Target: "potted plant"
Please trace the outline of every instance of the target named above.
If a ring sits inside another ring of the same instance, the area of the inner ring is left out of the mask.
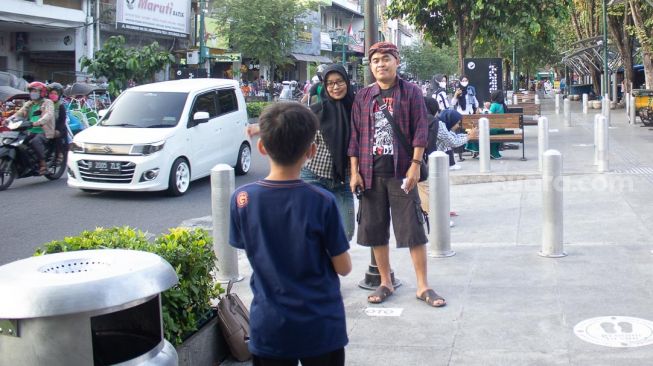
[[[225,358],[228,352],[218,328],[216,312],[212,306],[212,300],[225,290],[213,279],[213,272],[217,270],[215,266],[216,258],[212,245],[212,237],[206,230],[200,229],[175,228],[151,241],[144,232],[128,227],[114,227],[112,228],[97,228],[92,231],[85,231],[78,235],[50,242],[37,249],[35,255],[41,255],[69,251],[109,248],[139,250],[155,253],[170,263],[175,270],[179,279],[177,285],[161,294],[164,337],[176,347],[179,355],[179,365],[207,364],[197,358],[211,357],[210,363],[218,362]],[[217,346],[223,344],[222,350]]]

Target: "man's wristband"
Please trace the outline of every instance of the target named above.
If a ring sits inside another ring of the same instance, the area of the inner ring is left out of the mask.
[[[417,159],[411,159],[411,163],[417,164],[418,166],[421,165],[422,161]]]

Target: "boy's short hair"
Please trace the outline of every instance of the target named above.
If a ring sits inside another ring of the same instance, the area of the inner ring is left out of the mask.
[[[289,166],[296,163],[309,148],[314,141],[316,134],[319,122],[314,113],[308,108],[302,104],[294,102],[279,102],[266,107],[261,114],[259,118],[260,134],[260,138],[268,154],[272,160],[278,164],[285,166]]]

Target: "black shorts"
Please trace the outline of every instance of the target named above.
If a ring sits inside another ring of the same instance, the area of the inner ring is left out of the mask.
[[[402,181],[395,178],[374,177],[371,189],[365,190],[359,204],[359,209],[357,217],[358,226],[357,241],[360,245],[374,247],[372,246],[388,245],[390,237],[390,223],[392,218],[393,228],[398,248],[412,247],[426,244],[428,240],[424,228],[424,216],[422,211],[417,186],[407,194],[401,188]]]

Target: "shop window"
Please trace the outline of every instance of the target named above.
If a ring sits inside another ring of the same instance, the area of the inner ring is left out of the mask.
[[[71,9],[82,10],[82,1],[84,0],[43,0],[43,4],[46,5],[57,6]]]

